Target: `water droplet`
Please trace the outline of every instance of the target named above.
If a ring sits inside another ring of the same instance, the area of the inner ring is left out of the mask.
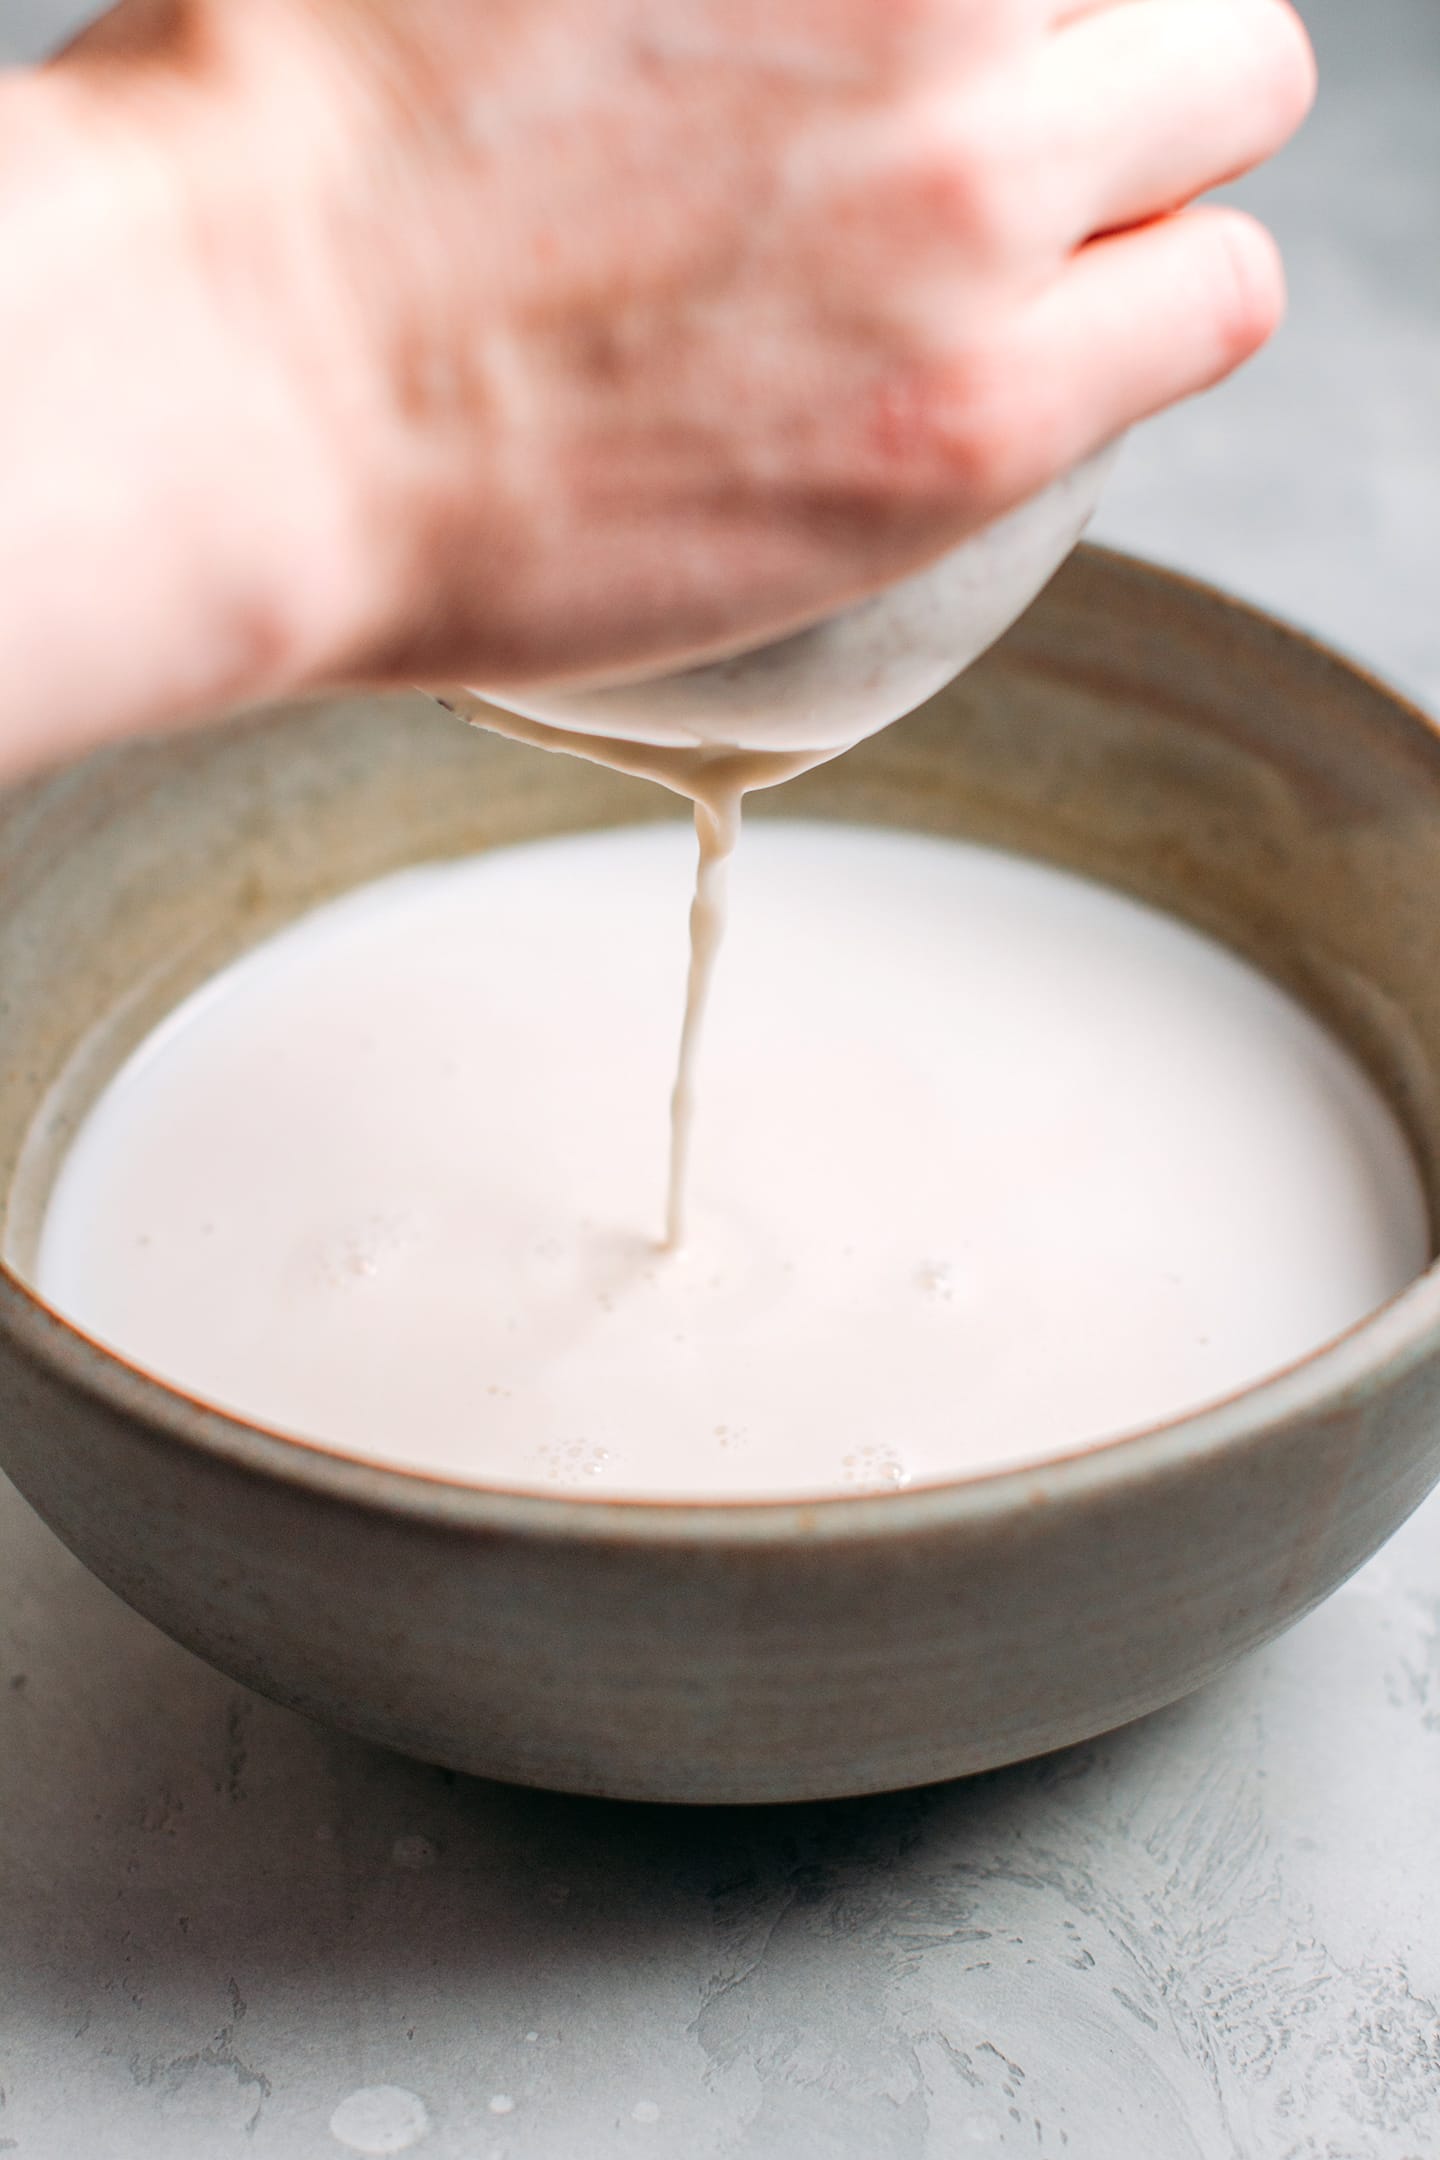
[[[507,2094],[495,2094],[489,2099],[488,2108],[490,2113],[497,2116],[508,2115],[514,2111],[516,2103],[513,2097]]]
[[[383,2085],[359,2089],[341,2101],[330,2117],[331,2136],[354,2152],[368,2156],[386,2156],[406,2151],[419,2142],[429,2129],[429,2116],[419,2096],[398,2086]]]
[[[632,2119],[639,2123],[653,2124],[660,2119],[661,2110],[657,2104],[649,2100],[640,2100],[632,2110]]]

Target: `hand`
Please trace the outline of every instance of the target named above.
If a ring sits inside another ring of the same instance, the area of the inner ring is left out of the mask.
[[[235,335],[210,339],[212,419],[253,404],[242,369],[274,386],[273,436],[293,445],[306,552],[286,551],[270,677],[523,681],[600,676],[762,638],[903,574],[995,517],[1138,419],[1217,380],[1265,341],[1282,313],[1282,273],[1265,232],[1234,210],[1180,207],[1278,148],[1312,97],[1310,49],[1285,0],[434,0],[130,0],[68,55],[52,85],[78,126],[169,181],[187,306]]]

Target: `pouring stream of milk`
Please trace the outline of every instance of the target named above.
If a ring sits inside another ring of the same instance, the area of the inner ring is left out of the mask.
[[[670,1108],[671,1132],[664,1247],[676,1251],[684,1240],[690,1150],[695,1110],[695,1075],[706,1008],[726,925],[728,865],[738,843],[742,799],[737,796],[714,805],[695,799],[695,822],[699,849],[695,890],[690,913],[690,958],[683,1025]]]
[[[685,1006],[671,1105],[671,1134],[663,1248],[674,1252],[684,1240],[688,1168],[695,1115],[695,1076],[705,1015],[727,921],[727,870],[739,840],[744,796],[751,791],[777,785],[837,756],[843,747],[780,751],[717,746],[659,746],[574,731],[483,704],[468,693],[449,691],[438,701],[462,717],[508,738],[545,750],[574,755],[613,770],[661,784],[693,803],[698,847],[697,873],[690,917],[690,958]]]

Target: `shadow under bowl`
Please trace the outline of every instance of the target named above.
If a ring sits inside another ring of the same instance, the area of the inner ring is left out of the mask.
[[[1440,1477],[1440,1288],[1433,1270],[1373,1318],[1275,1379],[1195,1416],[1032,1468],[917,1490],[795,1504],[603,1502],[496,1491],[398,1472],[267,1433],[153,1382],[69,1327],[24,1287],[49,1187],[75,1127],[121,1060],[167,1010],[224,962],[317,901],[396,867],[535,837],[674,814],[660,791],[456,727],[422,699],[361,697],[260,714],[218,731],[104,753],[0,801],[0,1166],[7,1262],[0,1274],[0,1463],[65,1544],[134,1607],[224,1671],[300,1711],[422,1757],[499,1779],[646,1801],[759,1802],[862,1794],[974,1773],[1091,1736],[1174,1700],[1301,1616],[1370,1555]],[[1356,1051],[1400,1116],[1440,1217],[1440,739],[1422,715],[1330,654],[1221,596],[1121,557],[1083,549],[1001,647],[913,718],[753,809],[879,823],[1002,845],[1102,879],[1214,934],[1291,990]]]

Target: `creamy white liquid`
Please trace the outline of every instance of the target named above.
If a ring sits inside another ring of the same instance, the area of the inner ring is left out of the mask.
[[[55,1305],[140,1365],[261,1422],[384,1461],[485,1482],[655,1496],[806,1494],[934,1479],[1045,1457],[1178,1413],[1248,1384],[1325,1341],[1402,1287],[1427,1261],[1425,1209],[1396,1124],[1347,1055],[1293,1003],[1237,960],[1170,920],[1080,880],[994,852],[874,830],[760,820],[749,829],[734,880],[731,932],[708,1017],[685,1246],[663,1253],[666,1139],[694,842],[678,824],[563,838],[395,877],[322,910],[228,970],[158,1029],[98,1103],[62,1170],[45,1229],[37,1286]]]

